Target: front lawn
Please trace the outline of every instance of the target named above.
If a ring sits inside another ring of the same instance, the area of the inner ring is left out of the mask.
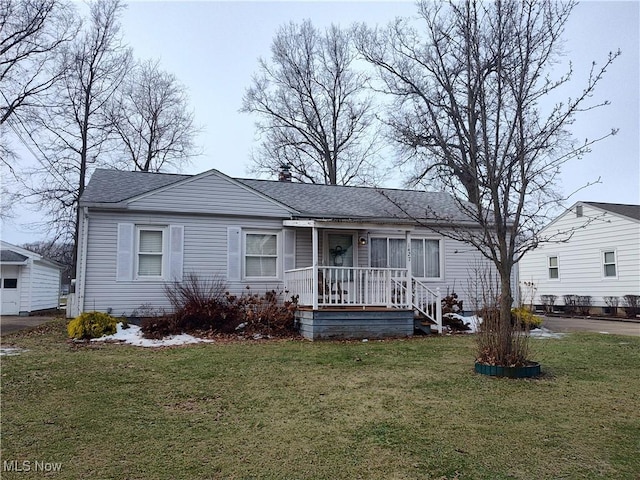
[[[60,463],[61,472],[46,475],[67,479],[499,479],[637,479],[640,475],[640,338],[590,334],[573,334],[561,339],[532,339],[535,358],[543,364],[544,377],[536,380],[506,380],[479,376],[473,372],[474,341],[471,336],[431,337],[379,342],[328,342],[282,341],[217,343],[156,350],[109,344],[74,346],[65,340],[64,322],[56,321],[28,332],[3,336],[3,344],[27,349],[16,356],[2,356],[2,478],[42,478],[45,472],[35,471],[37,465]],[[25,465],[30,471],[15,471]]]

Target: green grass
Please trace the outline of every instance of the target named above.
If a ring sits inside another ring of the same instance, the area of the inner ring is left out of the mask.
[[[2,357],[2,461],[51,462],[63,463],[57,478],[74,479],[474,479],[636,479],[640,478],[640,338],[577,333],[561,339],[532,340],[535,359],[543,363],[544,377],[534,380],[508,380],[473,374],[474,338],[465,336],[421,338],[378,342],[320,342],[286,341],[203,344],[179,348],[147,349],[121,345],[74,346],[66,341],[63,322],[55,322],[28,332],[4,336],[3,342],[28,349],[18,356]],[[43,478],[43,473],[2,471],[1,478]]]

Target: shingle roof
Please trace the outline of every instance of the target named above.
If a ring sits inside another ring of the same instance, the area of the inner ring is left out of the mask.
[[[300,213],[297,217],[312,218],[366,220],[382,219],[387,220],[426,219],[445,218],[449,220],[463,221],[467,218],[460,212],[451,196],[445,193],[392,189],[381,189],[366,187],[352,187],[247,179],[234,179],[250,188]],[[82,203],[117,203],[191,177],[190,175],[181,175],[96,169],[82,197]]]
[[[302,213],[302,216],[320,218],[369,219],[403,219],[412,218],[419,219],[434,218],[434,212],[439,216],[460,220],[464,219],[457,208],[451,196],[445,193],[363,187],[350,187],[331,185],[309,184],[247,179],[237,179],[242,183]]]
[[[20,254],[11,250],[2,249],[0,252],[0,261],[5,262],[24,262],[28,257]]]
[[[94,170],[94,172],[82,196],[83,201],[89,203],[117,203],[191,177],[190,175],[185,175],[144,172],[137,172],[101,169]]]
[[[620,204],[609,203],[593,202],[582,202],[584,203],[600,209],[608,211],[637,220],[640,220],[640,205]]]

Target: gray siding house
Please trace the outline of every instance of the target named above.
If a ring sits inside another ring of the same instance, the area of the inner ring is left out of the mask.
[[[143,305],[171,309],[163,289],[167,282],[180,281],[189,273],[205,276],[220,275],[225,278],[231,292],[279,290],[299,297],[298,321],[303,335],[310,338],[412,335],[414,327],[414,312],[419,311],[441,331],[440,297],[455,290],[468,306],[468,273],[483,261],[473,249],[432,231],[435,221],[427,217],[428,210],[450,218],[452,222],[474,228],[456,208],[452,198],[446,194],[403,190],[334,186],[230,178],[214,169],[195,176],[99,170],[94,173],[80,201],[80,233],[76,290],[68,311],[72,317],[85,310],[106,311],[116,316],[129,315]]]

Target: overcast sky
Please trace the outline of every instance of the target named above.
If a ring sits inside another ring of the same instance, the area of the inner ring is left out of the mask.
[[[385,24],[397,16],[415,16],[416,9],[413,2],[318,1],[312,2],[242,2],[234,1],[212,2],[150,2],[130,2],[122,18],[125,41],[132,46],[136,58],[159,58],[163,69],[175,74],[187,88],[197,123],[203,128],[198,140],[203,152],[183,173],[198,173],[214,168],[234,177],[249,177],[249,152],[254,146],[254,117],[239,112],[244,91],[250,84],[251,75],[257,70],[257,57],[268,57],[272,38],[279,26],[288,21],[300,22],[308,17],[319,28],[333,23],[348,26],[355,22],[365,22],[371,25]],[[601,183],[580,192],[568,202],[567,206],[579,200],[619,203],[640,203],[640,123],[639,119],[640,103],[640,3],[636,1],[622,2],[588,2],[578,4],[572,15],[565,35],[567,56],[563,68],[571,61],[574,67],[575,87],[566,94],[574,95],[585,80],[592,62],[603,63],[610,51],[622,50],[622,54],[611,67],[597,90],[595,101],[609,100],[612,105],[585,114],[574,126],[575,136],[580,139],[602,136],[613,128],[620,128],[619,134],[596,145],[586,158],[568,163],[562,172],[561,187],[565,195],[599,178]],[[38,239],[43,235],[29,230],[22,224],[38,218],[19,205],[17,218],[3,225],[2,238],[17,244]],[[383,186],[402,187],[396,177]]]

